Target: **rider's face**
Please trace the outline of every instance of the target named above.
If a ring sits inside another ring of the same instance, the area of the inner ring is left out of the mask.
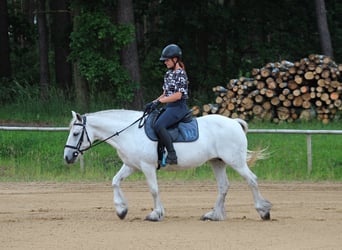
[[[175,65],[174,60],[173,62],[173,58],[169,58],[165,60],[164,63],[168,69],[172,69]]]

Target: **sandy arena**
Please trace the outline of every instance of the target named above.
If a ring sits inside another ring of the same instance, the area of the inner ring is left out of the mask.
[[[111,183],[0,183],[0,249],[108,249],[161,249],[165,250],[192,249],[213,249],[217,250],[238,249],[287,250],[308,249],[342,249],[342,183],[280,183],[260,182],[260,189],[263,195],[273,203],[270,221],[262,221],[253,206],[252,195],[245,182],[233,182],[229,191],[226,202],[227,220],[219,222],[199,221],[200,217],[212,208],[216,199],[216,183],[209,181],[200,182],[160,181],[160,190],[166,213],[165,219],[161,222],[148,222],[143,220],[152,208],[152,199],[145,182],[126,181],[121,184],[129,203],[129,211],[125,220],[120,220],[117,216],[113,205]]]

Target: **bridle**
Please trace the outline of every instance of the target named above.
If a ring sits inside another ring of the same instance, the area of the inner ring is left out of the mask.
[[[76,158],[79,154],[83,154],[83,152],[89,149],[92,145],[91,141],[88,134],[86,127],[86,123],[87,119],[86,116],[82,116],[82,123],[76,122],[72,125],[77,126],[81,126],[82,128],[81,136],[80,137],[78,143],[74,146],[66,144],[65,147],[65,148],[69,148],[77,150],[73,153],[74,158],[75,156]],[[84,135],[86,135],[86,137],[89,143],[89,145],[87,148],[81,149],[82,143],[83,145]]]
[[[64,147],[67,148],[75,149],[73,156],[76,157],[80,154],[82,154],[89,149],[102,143],[105,142],[115,136],[117,136],[124,131],[138,122],[139,122],[139,126],[138,127],[140,128],[144,126],[146,117],[146,116],[150,113],[145,110],[142,116],[132,123],[126,127],[121,130],[116,132],[108,137],[102,140],[96,141],[93,145],[89,137],[86,127],[87,118],[86,115],[82,116],[82,123],[76,122],[72,125],[77,126],[81,126],[82,128],[81,136],[80,137],[78,143],[74,146],[66,144]],[[84,135],[86,135],[86,138],[89,144],[89,146],[83,149],[81,149],[84,139]]]

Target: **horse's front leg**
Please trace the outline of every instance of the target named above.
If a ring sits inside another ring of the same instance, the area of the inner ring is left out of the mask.
[[[114,197],[113,199],[117,214],[120,219],[124,219],[127,214],[128,210],[128,205],[120,186],[121,181],[123,180],[135,172],[135,169],[123,164],[121,168],[118,172],[113,178],[112,183]]]
[[[141,168],[141,169],[145,176],[151,193],[154,201],[154,208],[152,212],[148,215],[147,215],[145,219],[149,221],[161,221],[164,217],[164,208],[161,202],[159,192],[156,174],[156,170],[155,166],[151,165],[147,165],[143,164]]]

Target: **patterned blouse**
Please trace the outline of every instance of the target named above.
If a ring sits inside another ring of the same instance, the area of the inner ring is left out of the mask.
[[[164,82],[163,89],[165,92],[165,96],[169,96],[177,92],[181,92],[182,94],[182,99],[188,99],[188,78],[186,72],[182,69],[178,69],[174,71],[172,70],[168,70],[165,75],[164,78]]]

